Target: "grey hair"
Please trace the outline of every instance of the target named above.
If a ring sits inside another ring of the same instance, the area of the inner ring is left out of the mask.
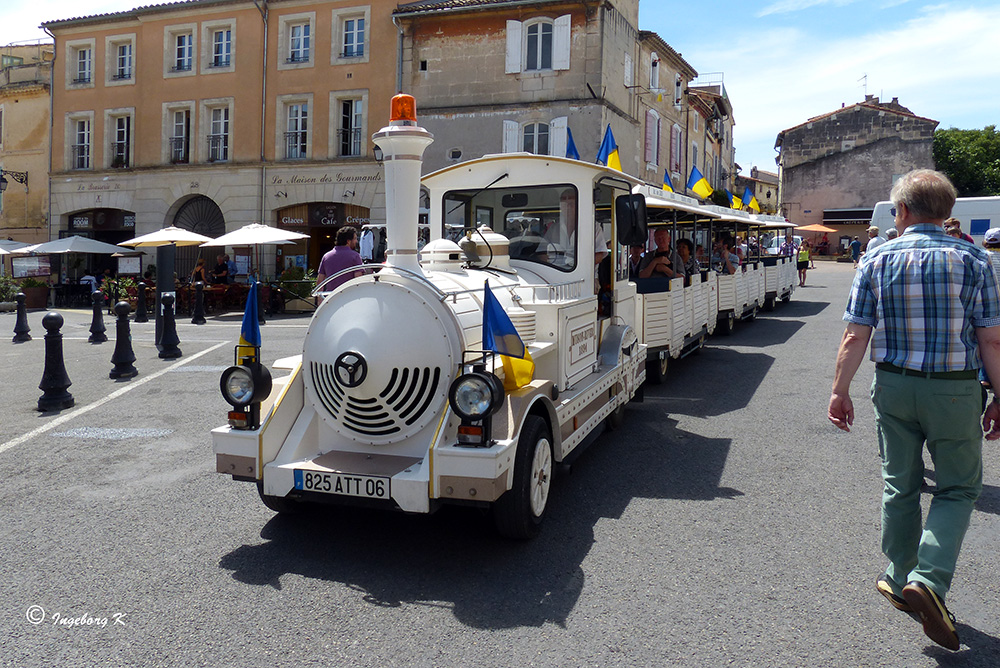
[[[932,170],[922,169],[908,172],[895,183],[890,193],[890,199],[895,205],[902,204],[918,219],[924,221],[939,221],[949,217],[957,197],[957,191],[945,174]]]

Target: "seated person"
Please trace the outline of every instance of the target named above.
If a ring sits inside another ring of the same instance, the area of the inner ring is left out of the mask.
[[[639,271],[645,249],[644,245],[640,244],[634,244],[629,247],[628,272],[628,280],[635,281],[639,278]]]
[[[736,270],[739,265],[739,257],[731,250],[732,242],[730,238],[726,237],[716,241],[716,252],[712,258],[712,266],[718,273],[731,275],[736,273]]]
[[[670,246],[670,233],[668,229],[661,227],[654,232],[655,249],[644,256],[640,266],[639,278],[648,278],[661,277],[670,278],[683,278],[685,274],[682,259]]]
[[[97,279],[90,273],[88,272],[78,280],[81,285],[89,285],[89,291],[93,292],[97,290]]]
[[[682,238],[677,241],[677,249],[686,275],[690,277],[700,274],[700,265],[698,261],[694,256],[694,248],[693,243],[690,239]]]

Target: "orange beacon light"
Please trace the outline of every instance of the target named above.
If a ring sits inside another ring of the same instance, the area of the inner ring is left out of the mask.
[[[398,94],[391,99],[391,121],[401,121],[406,124],[416,124],[416,106],[414,97],[407,94]]]

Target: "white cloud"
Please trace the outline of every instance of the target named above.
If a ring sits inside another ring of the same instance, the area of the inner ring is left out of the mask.
[[[813,7],[825,5],[842,6],[852,4],[859,0],[779,0],[763,8],[756,13],[757,18],[775,14],[781,14],[795,12],[805,10]],[[904,2],[907,0],[899,0]]]
[[[999,105],[995,82],[1000,81],[1000,62],[995,55],[995,26],[1000,24],[1000,8],[943,8],[928,7],[892,28],[839,39],[817,36],[800,30],[786,29],[766,31],[728,43],[730,47],[720,50],[721,38],[700,51],[687,54],[690,62],[725,71],[725,82],[734,108],[737,160],[746,171],[754,164],[773,169],[773,143],[778,132],[806,121],[810,117],[834,111],[844,103],[851,104],[863,100],[862,76],[868,74],[868,92],[888,100],[894,97],[918,115],[941,121],[941,127],[981,127],[996,122]]]

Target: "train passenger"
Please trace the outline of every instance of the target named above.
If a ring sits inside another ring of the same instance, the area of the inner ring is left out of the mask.
[[[639,275],[642,278],[661,277],[672,278],[685,276],[683,262],[677,252],[670,247],[671,238],[669,230],[661,227],[654,232],[654,242],[657,248],[651,252],[647,252],[641,263]]]
[[[732,240],[728,237],[724,237],[716,240],[716,252],[713,256],[712,261],[712,265],[718,273],[725,274],[735,274],[736,270],[739,265],[739,259],[732,251]]]
[[[629,281],[635,281],[639,276],[639,271],[642,260],[643,253],[645,249],[644,245],[640,244],[634,244],[629,247],[628,274]]]
[[[690,239],[682,238],[677,241],[677,250],[682,262],[685,274],[690,277],[700,274],[700,265],[693,253],[694,248],[693,243]]]
[[[358,243],[357,229],[352,226],[343,226],[337,231],[336,245],[333,249],[325,254],[321,260],[317,273],[317,285],[321,284],[327,277],[355,266],[361,266],[363,261],[360,255],[356,250]],[[345,274],[327,284],[324,289],[330,291],[354,277],[361,276],[364,272],[360,270],[355,272]]]

